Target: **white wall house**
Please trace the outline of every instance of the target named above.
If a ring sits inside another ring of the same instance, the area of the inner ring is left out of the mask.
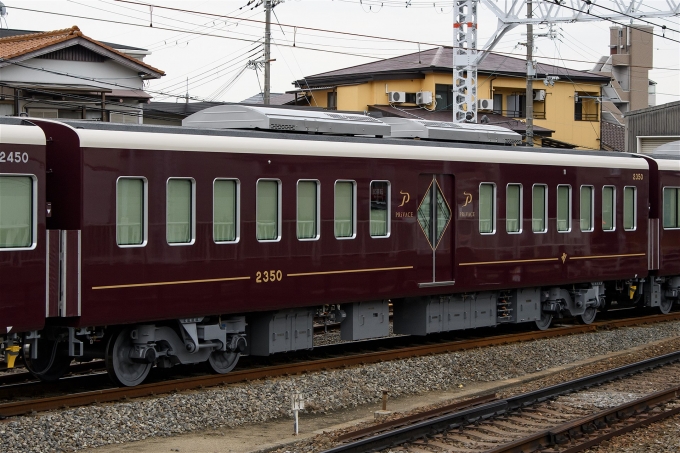
[[[86,119],[130,123],[142,123],[143,105],[152,97],[144,91],[144,80],[161,78],[165,73],[143,62],[142,58],[150,52],[123,45],[117,50],[112,44],[99,42],[86,36],[76,27],[68,29],[46,32],[35,32],[15,31],[9,36],[0,37],[0,116],[25,114],[32,117]]]

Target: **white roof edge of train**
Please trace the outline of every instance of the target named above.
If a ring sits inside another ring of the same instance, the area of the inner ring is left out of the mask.
[[[658,165],[659,170],[666,171],[680,171],[680,159],[655,159]]]
[[[58,123],[73,130],[80,138],[81,147],[90,148],[113,149],[119,148],[195,152],[249,153],[275,155],[398,159],[409,160],[459,161],[485,163],[498,163],[527,165],[532,164],[573,167],[586,165],[591,167],[606,168],[648,169],[646,159],[633,159],[629,156],[612,156],[529,152],[514,148],[504,149],[486,149],[423,147],[408,145],[389,144],[377,142],[369,144],[361,143],[323,141],[328,148],[321,152],[313,148],[320,142],[303,140],[245,137],[158,133],[88,129],[77,129],[67,124],[55,120],[39,119],[43,121]],[[31,127],[0,124],[1,128],[11,128],[18,134],[32,135],[37,144],[46,144],[44,134]],[[664,170],[677,170],[680,163],[674,160],[656,160],[663,163]],[[19,136],[7,134],[13,141],[5,141],[4,134],[0,134],[0,143],[27,143],[19,140]],[[225,151],[225,141],[230,141],[230,149]],[[278,146],[272,146],[274,140]],[[414,153],[419,148],[422,152]]]
[[[236,153],[247,153],[269,155],[283,155],[414,160],[423,160],[518,164],[534,164],[571,167],[584,166],[607,168],[648,169],[647,162],[643,159],[634,159],[629,156],[605,156],[599,155],[528,152],[515,148],[494,150],[482,148],[478,149],[449,147],[434,147],[411,145],[402,145],[388,142],[364,143],[325,141],[321,142],[304,140],[250,137],[155,133],[85,129],[74,129],[79,136],[82,147],[110,149],[115,148],[199,152]],[[320,142],[325,147],[319,151]]]
[[[0,143],[5,144],[11,144],[46,145],[46,139],[44,134],[40,128],[23,125],[18,125],[0,124]]]

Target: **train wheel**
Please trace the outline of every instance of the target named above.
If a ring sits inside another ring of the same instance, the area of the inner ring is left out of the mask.
[[[673,306],[673,300],[665,297],[662,297],[661,303],[660,304],[658,308],[661,314],[668,314],[671,310]]]
[[[238,362],[241,353],[235,352],[229,352],[215,351],[210,355],[208,360],[209,364],[213,371],[219,374],[224,374],[232,371]]]
[[[594,307],[588,307],[583,314],[579,315],[576,316],[577,321],[582,324],[591,324],[595,319],[597,313],[597,309]]]
[[[109,376],[114,383],[124,386],[135,386],[143,382],[149,373],[153,364],[144,362],[139,362],[131,360],[129,356],[133,347],[130,336],[131,329],[127,328],[111,336],[108,342],[106,352],[106,365]]]
[[[553,318],[553,314],[543,313],[542,311],[540,320],[536,320],[535,322],[536,326],[539,330],[545,330],[549,328],[551,324]]]
[[[38,358],[31,359],[30,345],[24,350],[24,361],[29,372],[39,379],[44,382],[54,382],[61,378],[68,370],[72,359],[62,347],[61,349],[59,340],[40,339],[38,347]]]

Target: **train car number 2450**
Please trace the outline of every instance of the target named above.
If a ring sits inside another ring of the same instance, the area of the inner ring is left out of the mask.
[[[0,153],[0,163],[12,162],[15,163],[28,163],[29,159],[29,155],[25,152],[21,153],[17,151],[18,152],[12,152],[6,153],[2,150]]]

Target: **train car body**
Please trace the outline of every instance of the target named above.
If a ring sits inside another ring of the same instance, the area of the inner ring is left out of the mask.
[[[43,298],[43,346],[32,351],[59,350],[58,367],[46,358],[33,360],[34,368],[55,367],[46,377],[56,377],[70,357],[105,357],[113,379],[126,386],[140,383],[151,367],[208,361],[217,372],[231,371],[241,353],[262,354],[312,347],[312,317],[319,305],[334,305],[346,339],[363,339],[388,334],[388,300],[394,304],[394,332],[420,334],[509,323],[532,322],[547,329],[553,317],[569,315],[590,323],[611,294],[625,302],[634,298],[651,307],[675,299],[668,279],[655,281],[664,296],[642,298],[644,283],[652,274],[678,275],[673,257],[652,268],[647,251],[656,212],[648,209],[651,179],[663,184],[676,184],[678,160],[655,167],[652,161],[625,154],[565,152],[364,137],[340,137],[248,131],[112,125],[81,122],[65,123],[34,119],[47,138],[47,202],[52,207],[45,238],[53,245],[43,249]],[[672,229],[660,235],[660,248],[678,246]]]
[[[10,124],[0,124],[0,333],[12,342],[25,332],[41,330],[45,324],[46,267],[48,245],[46,239],[45,218],[46,214],[45,187],[46,158],[45,153],[46,139],[41,129],[28,123],[15,121]],[[13,344],[7,351],[7,359],[12,363],[19,351],[19,345]]]

